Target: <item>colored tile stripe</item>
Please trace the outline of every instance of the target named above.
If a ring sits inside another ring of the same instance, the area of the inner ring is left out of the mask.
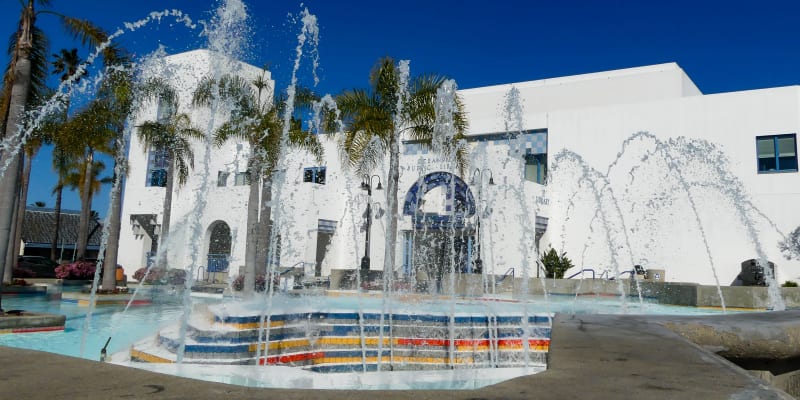
[[[128,302],[128,300],[98,300],[94,302],[97,305],[126,305]],[[91,304],[88,300],[78,299],[68,299],[62,298],[62,302],[74,304],[78,304],[80,306],[87,307]],[[151,304],[151,300],[134,300],[130,305],[147,305]]]
[[[221,342],[232,343],[250,343],[258,340],[258,333],[254,328],[252,332],[242,333],[229,336],[221,336],[214,332],[195,331],[192,336],[196,342],[203,343]],[[324,338],[342,336],[350,336],[359,337],[361,329],[356,325],[320,325],[316,335],[320,341]],[[269,332],[269,341],[274,342],[300,339],[308,337],[306,332],[307,326],[289,326],[277,327]],[[515,327],[501,327],[497,336],[501,338],[514,337],[518,338],[523,335],[523,329]],[[549,338],[551,333],[551,327],[531,327],[529,337],[534,338]],[[463,330],[470,331],[477,329],[483,331],[480,335],[470,332],[470,336],[485,339],[489,339],[488,327],[458,326],[454,328],[459,331]],[[364,326],[364,332],[376,336],[381,331],[379,326]],[[392,331],[389,326],[383,326],[384,335],[388,337]],[[395,327],[396,331],[400,331],[408,327]],[[401,332],[395,336],[402,336]],[[438,329],[446,329],[444,326]]]
[[[327,357],[324,352],[316,352],[312,353],[304,353],[292,355],[276,356],[268,356],[266,362],[271,365],[280,364],[302,361],[312,361],[313,365],[334,364],[356,364],[361,365],[363,361],[367,363],[378,363],[378,356],[373,356],[362,358],[361,356],[347,357]],[[450,364],[450,357],[424,357],[402,356],[394,356],[392,362],[397,363],[437,364]],[[475,362],[472,357],[465,357],[452,360],[457,364],[466,364]],[[259,361],[259,365],[265,365],[263,356]],[[384,363],[389,361],[388,357],[383,357]]]
[[[44,327],[22,328],[18,328],[0,329],[0,334],[26,333],[43,332],[60,331],[64,331],[64,326],[53,326],[51,327]]]
[[[149,354],[139,350],[131,349],[130,354],[131,360],[136,361],[146,362],[153,363],[175,363],[168,359]]]
[[[358,313],[350,312],[315,312],[311,313],[277,314],[272,316],[270,320],[272,324],[279,322],[287,323],[292,322],[300,322],[334,320],[340,319],[358,321],[360,318]],[[395,321],[430,322],[451,323],[451,317],[447,315],[423,314],[384,314],[384,320],[391,319]],[[260,316],[254,315],[238,316],[214,317],[215,322],[233,326],[256,327],[260,327]],[[455,316],[452,320],[457,324],[485,324],[489,322],[489,316],[483,315],[474,315],[470,316]],[[524,316],[496,316],[497,324],[519,323],[523,320]],[[529,323],[540,324],[548,324],[552,321],[550,315],[533,315],[528,318]],[[381,317],[381,313],[363,313],[363,320],[373,320],[378,321]]]
[[[303,352],[288,354],[268,356],[265,361],[269,364],[284,364],[310,361],[314,364],[343,363],[362,363],[362,354],[367,354],[366,362],[377,362],[377,351],[373,349],[362,353],[362,350],[337,350]],[[424,363],[438,363],[449,362],[449,357],[426,357],[404,356],[393,356],[393,362]],[[522,340],[510,340],[506,341],[498,341],[498,351],[519,350],[523,348]],[[529,343],[529,350],[535,352],[548,352],[550,340],[531,339]],[[456,363],[473,363],[473,357],[456,357]],[[477,350],[471,346],[464,346],[464,348],[457,348],[457,350]],[[481,345],[483,351],[489,350],[489,343]],[[264,358],[259,358],[259,364],[264,365]]]

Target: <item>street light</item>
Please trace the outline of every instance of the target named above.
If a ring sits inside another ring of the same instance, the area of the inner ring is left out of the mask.
[[[488,185],[495,185],[493,178],[491,169],[478,169],[476,168],[471,177],[471,185],[478,187],[478,211],[476,227],[476,244],[475,248],[476,257],[474,261],[474,269],[472,269],[482,273],[483,272],[481,256],[481,228],[480,228],[482,213],[480,209],[482,205],[482,195],[483,179],[486,175],[488,173],[489,178]]]
[[[360,270],[364,273],[370,269],[370,259],[369,255],[370,249],[370,237],[372,213],[371,208],[372,203],[371,199],[373,178],[377,178],[377,183],[376,190],[383,190],[380,177],[377,175],[364,175],[360,188],[367,191],[368,199],[366,209],[366,219],[365,242],[365,251],[364,256],[361,260]]]

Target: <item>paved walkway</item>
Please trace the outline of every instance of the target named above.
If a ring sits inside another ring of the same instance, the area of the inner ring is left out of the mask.
[[[109,364],[32,351],[0,347],[0,380],[4,399],[228,399],[315,399],[380,400],[399,399],[431,400],[454,399],[691,399],[792,399],[787,394],[771,387],[725,360],[686,340],[680,335],[665,327],[671,321],[686,321],[680,318],[590,315],[558,315],[554,323],[549,370],[541,374],[514,379],[494,386],[472,391],[416,391],[412,392],[354,391],[313,391],[258,389],[192,380]],[[771,318],[782,321],[800,321],[800,312],[794,311],[755,316],[724,316],[723,320],[713,319],[715,325],[738,324],[768,323]],[[699,325],[703,318],[690,320]]]

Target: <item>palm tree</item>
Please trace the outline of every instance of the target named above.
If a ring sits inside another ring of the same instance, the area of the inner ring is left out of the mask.
[[[13,265],[16,261],[16,255],[20,253],[22,234],[22,230],[24,222],[32,164],[32,159],[35,157],[42,145],[52,142],[52,132],[57,123],[58,116],[53,115],[49,115],[38,128],[34,129],[33,133],[24,145],[22,154],[23,164],[20,174],[20,185],[15,216],[15,225],[12,230],[13,234],[13,240],[8,246],[12,250],[7,256],[6,265]],[[32,103],[35,107],[42,99],[38,97]]]
[[[13,52],[4,82],[4,92],[9,94],[3,101],[8,107],[4,120],[3,135],[6,140],[12,140],[18,136],[20,124],[32,90],[36,91],[36,80],[43,80],[46,75],[43,55],[44,36],[35,23],[41,12],[57,16],[72,35],[84,44],[88,43],[95,46],[107,40],[108,35],[87,21],[65,16],[54,12],[45,10],[36,12],[36,0],[21,1],[22,7],[17,31],[13,36]],[[18,192],[18,176],[14,173],[3,174],[0,180],[0,260],[5,260],[9,250],[8,246],[13,222],[14,202]],[[18,171],[19,154],[11,152],[5,155],[8,160],[8,171]],[[48,5],[50,0],[38,0],[38,4]],[[111,47],[105,54],[111,54],[115,51]],[[0,281],[4,281],[12,277],[5,276]]]
[[[85,257],[89,230],[93,184],[92,178],[96,176],[94,170],[96,153],[112,154],[113,150],[113,139],[116,133],[105,124],[102,118],[102,104],[93,102],[74,114],[67,122],[60,125],[56,140],[58,145],[66,152],[81,158],[81,165],[78,169],[82,180],[79,191],[81,198],[81,209],[79,221],[76,255],[79,259]]]
[[[122,198],[121,193],[122,182],[127,172],[127,162],[125,129],[128,117],[134,110],[134,94],[133,75],[130,68],[130,59],[126,56],[118,59],[114,64],[117,68],[109,69],[106,73],[97,95],[94,108],[98,123],[107,128],[112,142],[111,147],[114,158],[114,172],[111,180],[113,184],[107,225],[102,228],[107,231],[104,257],[102,258],[103,278],[101,289],[106,292],[110,292],[116,289],[116,271],[121,221]]]
[[[271,194],[271,177],[278,163],[282,144],[282,135],[286,110],[284,96],[279,97],[273,104],[269,81],[267,77],[268,71],[264,68],[261,75],[251,81],[236,75],[224,75],[217,80],[206,76],[200,83],[193,96],[193,105],[210,107],[214,101],[222,101],[234,105],[230,119],[221,125],[214,133],[215,143],[220,146],[229,140],[234,139],[247,141],[250,148],[248,163],[248,173],[251,179],[248,202],[247,227],[244,285],[244,294],[252,294],[254,290],[256,272],[266,272],[266,263],[259,265],[257,254],[265,251],[268,244],[271,209],[267,206],[268,196],[261,196],[262,203],[259,203],[259,190],[266,194]],[[287,144],[295,148],[307,150],[321,161],[323,148],[316,137],[309,132],[303,130],[301,120],[291,117],[289,135]],[[300,108],[309,107],[316,98],[308,89],[297,90],[295,105]]]
[[[52,158],[54,168],[58,174],[59,181],[54,189],[56,193],[56,200],[54,212],[54,226],[50,258],[57,261],[57,254],[59,235],[61,207],[63,187],[63,177],[67,172],[67,156],[63,148],[56,142]],[[70,50],[61,49],[59,53],[53,55],[54,60],[51,63],[54,68],[53,74],[61,74],[60,81],[63,82],[71,78],[77,83],[87,71],[78,74],[78,68],[82,61],[78,55],[76,47]],[[65,102],[63,117],[63,122],[68,120],[70,105],[70,97],[68,96]]]
[[[149,150],[164,151],[168,166],[166,173],[165,194],[163,206],[163,214],[159,244],[160,253],[158,266],[162,268],[166,266],[167,250],[166,245],[170,227],[171,207],[176,175],[180,187],[186,183],[189,175],[189,170],[194,168],[194,154],[191,139],[201,140],[205,137],[201,130],[193,125],[188,114],[178,112],[179,98],[177,91],[167,82],[160,78],[149,78],[140,89],[142,100],[155,100],[159,102],[159,110],[164,110],[164,115],[159,115],[158,121],[146,121],[137,127],[137,137],[143,143],[145,152]]]
[[[55,223],[53,237],[51,245],[51,253],[50,258],[55,261],[59,259],[58,246],[60,227],[61,213],[63,190],[66,184],[65,179],[71,168],[73,161],[73,157],[64,150],[62,146],[56,144],[53,150],[52,157],[52,167],[56,172],[58,179],[56,186],[53,189],[52,193],[56,194],[56,198],[54,208],[54,215]]]
[[[343,164],[355,170],[359,174],[367,175],[381,164],[387,152],[389,156],[389,167],[387,183],[387,206],[389,218],[386,229],[387,233],[383,270],[386,275],[394,272],[394,252],[396,244],[398,207],[397,200],[399,173],[399,142],[403,137],[420,142],[422,145],[431,146],[436,121],[435,104],[437,91],[447,79],[441,75],[422,75],[410,80],[407,91],[402,87],[400,72],[393,59],[385,58],[378,61],[370,76],[370,88],[345,91],[336,97],[336,104],[341,114],[344,137],[342,145]],[[445,144],[445,151],[452,152],[458,165],[459,173],[463,176],[467,163],[467,149],[460,145],[467,127],[467,121],[461,101],[456,97],[453,118],[455,133],[451,141]]]

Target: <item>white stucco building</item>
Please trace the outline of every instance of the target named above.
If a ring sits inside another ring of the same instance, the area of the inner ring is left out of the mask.
[[[463,272],[474,272],[475,260],[480,258],[486,274],[536,274],[537,244],[540,252],[551,246],[566,253],[576,266],[567,276],[586,267],[613,276],[636,266],[665,270],[666,280],[728,285],[736,278],[743,260],[764,257],[777,264],[777,277],[780,281],[800,278],[800,262],[784,260],[777,243],[800,224],[796,136],[800,123],[800,92],[798,86],[704,95],[676,63],[658,65],[504,85],[460,90],[468,115],[471,164],[463,179],[455,177],[453,163],[427,151],[417,143],[403,141],[399,192],[398,241],[395,256],[397,276],[436,272],[437,266],[450,265]],[[290,152],[285,163],[286,182],[273,192],[274,214],[281,239],[280,267],[304,266],[307,276],[326,276],[334,269],[358,269],[365,252],[364,212],[369,199],[360,185],[364,178],[352,176],[341,168],[335,137],[324,136],[325,160],[321,165],[302,152]],[[204,164],[204,145],[199,142],[194,177],[173,195],[173,228],[169,265],[205,270],[216,263],[213,254],[224,254],[232,277],[243,264],[247,192],[243,174],[248,150],[245,143],[230,143],[219,149]],[[123,221],[132,221],[130,229],[123,228],[119,261],[126,266],[144,266],[151,247],[150,233],[133,225],[148,216],[158,225],[164,188],[148,186],[155,168],[134,138],[130,152],[131,171],[125,187]],[[386,168],[373,171],[369,254],[373,270],[383,269],[386,191],[377,189],[379,179],[385,187]],[[167,64],[193,71],[176,78],[187,93],[208,69],[208,53],[201,51],[167,57]],[[185,106],[208,129],[223,120],[224,115]],[[224,225],[230,229],[230,249],[213,245],[225,233]],[[259,73],[254,67],[241,66],[244,74]],[[149,118],[157,117],[154,105]]]

